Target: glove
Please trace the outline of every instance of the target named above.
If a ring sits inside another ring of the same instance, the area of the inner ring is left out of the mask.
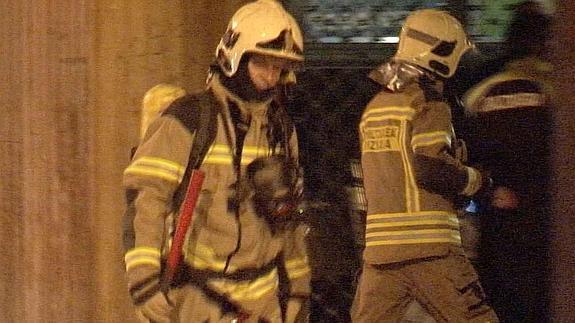
[[[519,199],[516,193],[512,190],[506,187],[502,186],[497,186],[492,193],[491,206],[495,208],[509,210],[517,209],[519,205]]]
[[[146,301],[142,304],[136,307],[136,315],[139,321],[143,323],[170,323],[172,314],[174,307],[168,298],[164,293],[159,291]]]
[[[140,322],[156,323],[157,322],[170,322],[170,317],[173,307],[166,294],[171,290],[165,291],[161,289],[160,280],[160,274],[155,266],[138,266],[130,269],[127,273],[129,292],[135,305],[136,310],[136,314]]]

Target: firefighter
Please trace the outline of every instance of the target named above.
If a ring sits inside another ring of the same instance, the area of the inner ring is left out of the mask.
[[[515,8],[505,44],[508,49],[507,62],[501,71],[481,81],[466,93],[463,100],[468,117],[467,136],[466,140],[470,149],[472,162],[491,172],[498,182],[514,190],[520,199],[519,207],[512,212],[486,208],[477,210],[481,221],[480,272],[487,293],[493,301],[493,306],[503,320],[507,322],[545,322],[548,316],[548,286],[544,283],[532,284],[547,281],[549,248],[547,242],[551,215],[549,211],[550,201],[549,189],[550,175],[550,145],[553,126],[551,100],[553,96],[551,82],[554,70],[546,58],[551,29],[551,19],[536,1],[525,1]]]
[[[128,190],[136,190],[134,227],[135,239],[125,258],[129,290],[135,304],[138,318],[143,322],[293,322],[304,319],[309,289],[309,270],[304,242],[305,228],[297,219],[296,212],[290,208],[301,191],[300,175],[296,172],[298,155],[296,132],[286,112],[277,99],[280,89],[288,82],[293,82],[294,72],[303,62],[303,38],[297,22],[277,1],[260,0],[244,5],[234,14],[216,50],[215,60],[205,89],[200,95],[202,104],[208,104],[216,113],[214,120],[214,138],[199,168],[206,174],[183,251],[185,266],[178,276],[179,280],[168,289],[162,288],[161,280],[163,257],[170,245],[170,231],[174,230],[168,220],[174,212],[174,198],[184,178],[194,144],[199,144],[196,131],[203,120],[197,106],[187,104],[195,101],[188,96],[178,99],[150,125],[131,162],[124,172],[123,184]],[[280,298],[279,287],[285,276],[287,291]]]
[[[516,202],[511,191],[502,187],[494,187],[490,178],[479,170],[465,165],[458,157],[460,149],[453,132],[450,109],[442,94],[443,81],[455,73],[462,55],[473,47],[459,22],[446,12],[434,9],[413,11],[406,19],[400,33],[398,49],[393,58],[370,73],[370,77],[384,88],[368,104],[363,113],[359,127],[365,188],[368,206],[362,272],[352,308],[352,321],[357,322],[396,322],[403,318],[409,305],[415,300],[438,322],[495,322],[499,319],[487,303],[476,272],[462,249],[455,202],[458,197],[473,197],[497,207],[514,207]]]

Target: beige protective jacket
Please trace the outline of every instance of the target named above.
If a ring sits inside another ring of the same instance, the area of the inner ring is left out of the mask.
[[[249,127],[245,136],[241,158],[241,170],[257,157],[272,155],[272,148],[268,144],[267,134],[268,128],[267,115],[270,102],[246,102],[235,96],[222,85],[216,74],[207,86],[222,107],[222,111],[217,117],[217,135],[201,166],[206,175],[196,209],[184,253],[187,264],[195,269],[227,274],[247,269],[258,269],[272,262],[282,252],[290,283],[290,295],[305,296],[309,294],[309,270],[304,242],[305,228],[301,225],[274,235],[263,218],[259,217],[254,211],[251,201],[247,200],[239,204],[239,217],[228,209],[228,200],[233,196],[230,188],[238,179],[232,165],[232,149],[236,146],[234,128],[231,124],[228,106],[232,102],[240,109],[243,120],[249,120]],[[165,114],[152,124],[125,172],[123,181],[126,188],[139,190],[136,201],[135,234],[135,247],[126,253],[125,262],[132,295],[135,300],[143,298],[151,289],[160,272],[161,259],[167,240],[166,236],[172,196],[182,180],[195,136],[174,116]],[[206,283],[210,288],[229,298],[249,311],[252,305],[278,291],[278,270],[274,269],[255,279],[247,280],[212,278]],[[294,132],[288,144],[297,159],[297,140]],[[225,122],[231,131],[231,136],[226,135]]]
[[[365,190],[368,203],[368,211],[366,229],[366,247],[363,259],[370,264],[384,264],[447,254],[450,246],[461,247],[461,240],[458,221],[452,200],[458,195],[471,196],[479,190],[482,184],[481,174],[475,169],[464,165],[454,156],[454,136],[452,128],[450,108],[441,98],[440,85],[425,89],[415,81],[402,91],[394,92],[384,90],[374,97],[364,111],[360,125],[360,131]]]

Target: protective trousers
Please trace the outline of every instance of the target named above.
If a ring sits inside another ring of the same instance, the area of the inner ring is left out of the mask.
[[[487,303],[485,294],[479,282],[475,269],[464,255],[453,253],[446,256],[420,259],[398,263],[376,265],[364,264],[362,273],[352,308],[352,321],[359,323],[388,322],[400,322],[404,316],[411,301],[415,299],[422,305],[437,322],[499,322],[495,313]]]

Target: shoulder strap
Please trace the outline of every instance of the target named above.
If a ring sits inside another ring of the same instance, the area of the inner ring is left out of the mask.
[[[177,209],[183,200],[188,185],[192,170],[200,167],[209,149],[215,138],[217,131],[217,125],[218,103],[209,91],[204,91],[199,93],[187,95],[175,101],[164,113],[173,115],[185,125],[191,133],[195,133],[187,167],[182,181],[174,196],[174,207]]]

